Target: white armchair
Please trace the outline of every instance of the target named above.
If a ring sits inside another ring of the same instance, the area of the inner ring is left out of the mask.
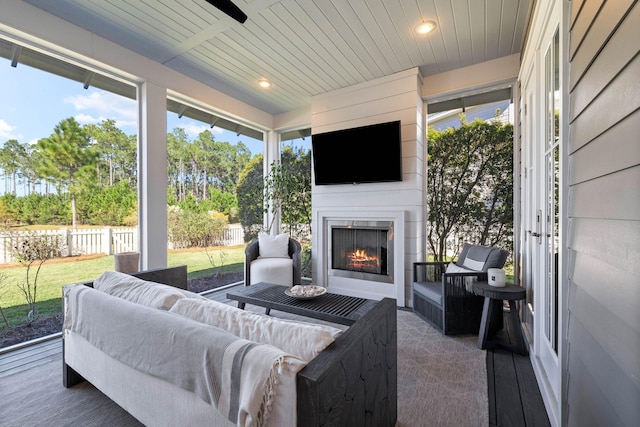
[[[301,284],[301,244],[285,235],[278,235],[280,236],[270,237],[261,236],[263,243],[263,249],[260,248],[260,239],[255,240],[248,244],[245,250],[245,286],[261,282],[265,282],[279,284],[285,286],[292,286]],[[278,239],[282,236],[286,236],[288,240],[286,247],[286,253],[283,248],[280,253],[264,248],[265,241],[271,242],[271,239]]]

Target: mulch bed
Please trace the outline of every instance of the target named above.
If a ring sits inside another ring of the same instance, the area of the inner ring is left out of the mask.
[[[62,314],[58,314],[46,317],[42,317],[29,324],[23,324],[0,330],[0,349],[9,346],[60,332],[62,327]],[[188,280],[188,290],[197,293],[216,288],[230,283],[234,283],[243,280],[244,276],[244,272],[229,272],[225,273],[217,273],[210,275]]]

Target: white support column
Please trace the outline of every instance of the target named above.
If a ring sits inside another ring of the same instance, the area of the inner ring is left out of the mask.
[[[278,133],[274,131],[269,131],[264,133],[264,141],[265,145],[263,163],[264,177],[268,176],[273,162],[280,163],[280,137]],[[273,223],[271,230],[271,234],[278,234],[281,226],[281,219],[279,211],[275,215],[277,218],[273,219],[273,215],[270,210],[264,215],[264,225],[266,230],[273,220]]]
[[[139,114],[138,160],[139,224],[139,244],[141,255],[141,270],[167,267],[167,164],[166,119],[167,115],[166,106],[166,88],[162,87],[150,82],[145,82],[139,88],[138,100]]]

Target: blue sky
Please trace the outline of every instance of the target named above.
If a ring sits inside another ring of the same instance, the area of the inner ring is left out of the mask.
[[[0,145],[11,139],[15,139],[22,143],[29,142],[34,143],[41,138],[48,137],[60,121],[73,116],[80,124],[100,123],[103,119],[114,119],[119,128],[127,134],[137,134],[137,110],[135,101],[95,88],[84,89],[81,83],[66,79],[20,64],[14,69],[8,60],[0,59],[0,93],[2,97],[0,104]],[[263,152],[263,142],[218,128],[211,129],[209,125],[184,117],[180,119],[174,113],[168,113],[167,126],[169,131],[177,127],[183,127],[192,141],[202,130],[212,130],[217,141],[224,141],[234,144],[241,141],[255,154]]]

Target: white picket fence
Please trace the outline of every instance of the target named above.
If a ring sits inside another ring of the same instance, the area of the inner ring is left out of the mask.
[[[82,229],[74,230],[68,229],[15,232],[8,232],[0,233],[0,264],[5,263],[15,262],[14,249],[21,241],[37,236],[46,238],[52,245],[59,248],[59,252],[56,256],[68,256],[97,254],[101,253],[109,255],[125,252],[139,251],[137,227],[119,228],[106,227],[97,229]],[[216,239],[216,244],[222,246],[240,245],[244,243],[244,235],[242,226],[238,224],[234,224],[226,226],[219,239]],[[167,246],[171,249],[172,245],[170,241]]]

